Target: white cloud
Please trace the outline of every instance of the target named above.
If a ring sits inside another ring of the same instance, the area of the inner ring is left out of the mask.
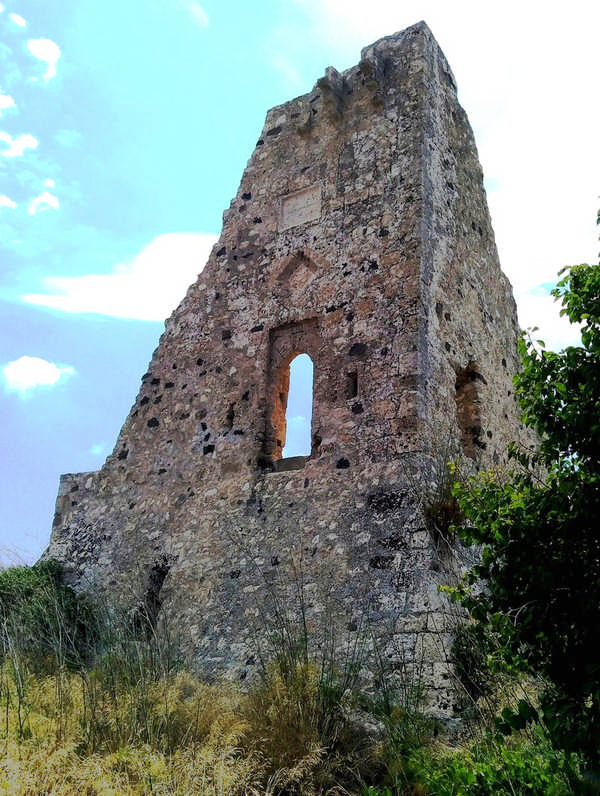
[[[38,142],[36,138],[30,134],[23,134],[13,139],[12,136],[4,131],[0,131],[0,142],[4,142],[8,148],[0,152],[1,156],[12,158],[22,156],[26,149],[34,149],[38,147]]]
[[[196,2],[190,2],[188,9],[190,14],[193,20],[202,27],[205,27],[209,25],[209,20],[208,16],[206,12],[202,6]]]
[[[33,199],[29,202],[28,211],[29,215],[34,215],[39,212],[50,209],[58,210],[60,207],[60,203],[57,197],[52,194],[48,191],[44,191],[38,196]]]
[[[204,8],[195,0],[180,0],[181,7],[186,10],[194,22],[200,27],[207,27],[209,24],[209,18]]]
[[[31,39],[27,41],[27,46],[32,55],[47,64],[47,69],[42,78],[45,83],[56,75],[56,66],[61,54],[60,47],[54,41],[44,38],[38,39]]]
[[[543,340],[547,348],[557,351],[571,345],[581,345],[580,331],[578,325],[571,324],[566,317],[560,315],[561,304],[550,295],[542,295],[531,292],[517,295],[518,312],[521,328],[526,329],[537,327],[534,338]]]
[[[15,208],[18,206],[15,202],[5,195],[0,195],[0,208]]]
[[[15,13],[9,14],[9,19],[15,24],[20,27],[25,27],[27,24],[26,20],[20,15]]]
[[[2,116],[4,111],[16,107],[14,100],[10,95],[0,93],[0,117]]]
[[[40,387],[53,387],[61,381],[75,374],[75,369],[68,365],[58,365],[42,358],[25,355],[3,366],[2,371],[6,392],[17,392],[21,398],[26,399],[30,397],[33,390]]]
[[[212,247],[216,241],[216,235],[174,233],[159,236],[153,240],[131,261],[117,265],[109,274],[91,274],[75,277],[46,277],[44,283],[47,293],[22,295],[21,299],[25,302],[70,313],[90,313],[143,320],[161,321],[168,317],[184,296],[186,290],[203,268]]]

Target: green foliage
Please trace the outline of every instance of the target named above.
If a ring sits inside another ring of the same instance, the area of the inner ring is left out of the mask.
[[[386,792],[390,794],[413,794],[426,793],[419,783],[419,771],[413,762],[413,756],[421,750],[426,755],[440,726],[434,720],[420,712],[406,709],[399,703],[384,720],[386,733],[381,745],[383,768],[380,778],[384,788],[380,793],[385,796]]]
[[[553,750],[546,736],[538,726],[535,732],[514,734],[509,740],[499,739],[495,733],[487,733],[474,742],[454,748],[431,742],[417,746],[403,759],[404,775],[401,781],[391,784],[384,783],[366,788],[362,796],[499,796],[503,794],[514,796],[567,796],[573,792],[572,775],[564,752]]]
[[[480,741],[467,748],[437,751],[422,748],[413,756],[412,765],[419,774],[420,781],[426,786],[422,792],[439,796],[496,796],[503,794],[537,796],[567,796],[573,792],[565,772],[566,763],[563,753],[553,751],[543,737],[526,738],[518,735],[511,744],[499,743],[492,738]]]
[[[564,468],[570,464],[597,474],[599,467],[600,419],[600,380],[598,376],[600,361],[600,265],[584,265],[562,269],[563,277],[552,292],[562,303],[561,315],[565,316],[573,323],[581,323],[582,346],[571,346],[558,353],[546,349],[544,345],[525,338],[521,342],[523,369],[517,380],[518,394],[526,423],[535,427],[542,436],[542,452],[545,460],[550,466]]]
[[[95,614],[89,601],[64,584],[60,564],[52,560],[38,562],[30,567],[15,567],[0,571],[0,657],[4,657],[17,646],[21,654],[29,654],[32,662],[39,666],[44,666],[58,657],[63,665],[77,666],[83,661],[89,660],[95,648],[98,636],[98,627]]]
[[[534,455],[512,448],[516,469],[504,480],[489,472],[454,488],[467,521],[458,531],[465,542],[481,546],[481,562],[471,569],[462,587],[455,591],[481,630],[497,640],[506,667],[542,676],[549,683],[540,701],[545,723],[555,741],[565,749],[583,751],[594,768],[600,766],[600,659],[596,650],[600,631],[600,349],[600,266],[581,265],[566,269],[553,294],[562,301],[564,316],[582,325],[582,346],[571,346],[558,353],[546,349],[543,343],[524,336],[521,342],[523,369],[515,380],[525,422],[541,434],[540,452]],[[486,585],[484,590],[474,585],[483,580]]]

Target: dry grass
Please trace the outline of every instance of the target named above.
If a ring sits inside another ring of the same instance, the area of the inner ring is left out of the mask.
[[[250,748],[258,752],[264,763],[267,780],[266,793],[302,794],[306,796],[322,794],[362,793],[362,785],[367,777],[380,767],[376,744],[367,734],[356,718],[356,706],[352,695],[348,690],[338,698],[332,698],[322,686],[318,668],[311,664],[298,663],[293,670],[283,669],[275,662],[268,669],[263,683],[249,694],[243,710],[251,729],[248,735]]]
[[[54,567],[42,566],[0,573],[0,794],[182,794],[260,796],[360,794],[386,770],[386,748],[367,736],[356,700],[356,678],[351,674],[361,662],[362,648],[349,650],[349,658],[337,666],[331,657],[311,663],[305,623],[301,622],[300,642],[293,626],[286,626],[273,663],[266,668],[262,681],[245,693],[231,682],[203,683],[183,669],[176,645],[165,628],[140,615],[121,614],[113,605],[92,605],[63,586]],[[373,727],[380,720],[371,715]]]
[[[25,744],[18,747],[11,743],[8,748],[0,770],[0,793],[39,796],[43,794],[100,796],[140,794],[205,794],[209,796],[227,794],[253,794],[259,791],[260,779],[257,775],[257,761],[249,757],[243,757],[235,746],[229,746],[232,737],[230,733],[222,738],[211,737],[204,745],[185,747],[171,755],[166,756],[149,747],[128,747],[114,753],[80,757],[72,744],[56,748],[50,745]]]
[[[265,681],[246,695],[231,683],[203,684],[186,672],[169,674],[150,682],[129,683],[109,677],[106,671],[70,673],[66,671],[46,676],[28,674],[19,695],[10,671],[4,665],[0,685],[0,794],[186,794],[222,795],[360,793],[363,769],[374,764],[366,739],[349,720],[342,707],[324,703],[316,667],[301,666],[291,675],[284,676],[276,665],[271,668]]]
[[[2,685],[3,724],[0,734],[0,794],[188,794],[252,794],[262,778],[263,764],[259,755],[242,750],[241,744],[249,727],[241,712],[242,695],[230,684],[204,685],[185,672],[155,682],[142,696],[134,685],[111,692],[95,683],[96,674],[62,674],[44,677],[30,676],[24,706],[26,731],[19,733],[16,689],[5,676]]]

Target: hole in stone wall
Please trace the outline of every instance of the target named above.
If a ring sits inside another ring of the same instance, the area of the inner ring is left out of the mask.
[[[481,440],[482,432],[480,406],[480,384],[486,384],[485,378],[478,372],[474,363],[470,361],[467,366],[456,373],[455,394],[457,413],[457,419],[461,434],[461,440],[464,453],[467,457],[476,458],[477,449],[482,449],[486,448],[486,443]]]
[[[346,399],[350,399],[354,398],[358,396],[358,376],[357,371],[353,371],[345,373],[345,395]]]
[[[285,369],[289,374],[288,379],[282,380],[289,385],[287,391],[280,390],[280,401],[283,397],[282,406],[285,418],[277,436],[283,444],[282,454],[283,458],[298,456],[309,456],[311,452],[311,432],[313,393],[313,362],[307,354],[303,353],[296,356]]]
[[[149,637],[153,636],[162,603],[160,599],[160,593],[171,566],[171,561],[168,560],[166,556],[162,556],[159,560],[155,561],[148,575],[147,588],[143,600],[134,613],[133,620],[133,624],[135,629],[146,633]]]

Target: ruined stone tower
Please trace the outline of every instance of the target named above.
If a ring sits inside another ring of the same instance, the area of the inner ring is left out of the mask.
[[[515,307],[509,284],[500,269],[472,132],[458,100],[453,74],[426,24],[421,23],[364,48],[358,65],[340,74],[330,66],[311,92],[270,111],[206,267],[169,320],[115,448],[99,472],[62,476],[49,554],[65,562],[71,581],[83,588],[102,587],[177,628],[183,648],[206,669],[244,677],[257,665],[257,646],[300,610],[317,647],[324,642],[325,624],[340,646],[366,630],[382,659],[404,663],[419,660],[425,683],[443,694],[445,611],[436,586],[452,568],[452,548],[441,551],[429,504],[449,452],[481,467],[495,464],[519,429],[511,379],[517,367]],[[290,361],[299,353],[309,354],[314,366],[312,448],[308,457],[282,458]]]

